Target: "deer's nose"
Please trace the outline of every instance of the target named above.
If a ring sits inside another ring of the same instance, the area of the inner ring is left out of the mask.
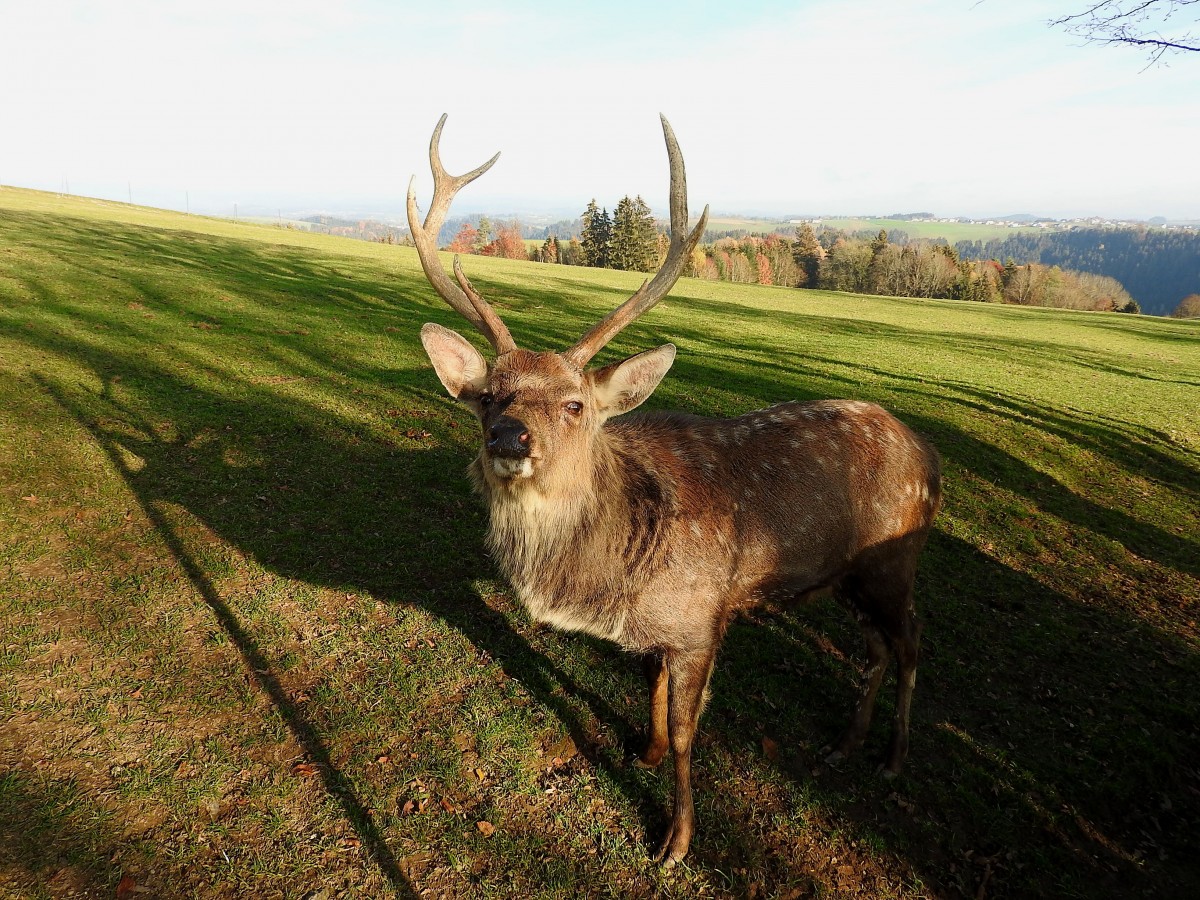
[[[528,456],[530,452],[530,446],[531,436],[526,426],[520,421],[510,417],[502,416],[495,421],[489,428],[487,434],[487,448],[495,455],[519,458]]]

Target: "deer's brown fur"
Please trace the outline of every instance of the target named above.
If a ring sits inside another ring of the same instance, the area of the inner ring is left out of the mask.
[[[889,656],[898,658],[897,701],[886,771],[898,772],[907,751],[909,707],[916,674],[919,632],[912,595],[917,560],[941,501],[937,452],[880,406],[856,401],[786,403],[731,419],[632,411],[648,397],[673,363],[675,348],[669,344],[597,370],[582,368],[616,326],[602,324],[604,335],[561,353],[518,350],[504,327],[456,269],[460,284],[499,355],[489,364],[466,339],[437,325],[426,325],[421,336],[443,385],[479,417],[484,443],[469,472],[491,513],[487,544],[530,615],[559,628],[597,635],[645,657],[650,694],[649,740],[639,763],[656,766],[672,749],[676,782],[672,822],[657,856],[672,863],[686,854],[695,827],[690,782],[691,747],[715,657],[732,614],[762,601],[786,601],[829,588],[860,622],[867,645],[869,665],[862,696],[831,758],[840,758],[863,743]],[[683,164],[672,155],[674,261],[686,250],[686,205],[677,206]],[[644,309],[646,296],[632,298]]]

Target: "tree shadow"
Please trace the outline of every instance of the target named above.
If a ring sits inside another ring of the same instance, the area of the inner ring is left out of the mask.
[[[108,817],[72,779],[39,778],[36,774],[15,770],[0,773],[0,893],[6,888],[20,891],[36,884],[48,895],[65,896],[72,893],[101,896],[112,890],[121,875],[111,860],[115,838],[108,830]]]

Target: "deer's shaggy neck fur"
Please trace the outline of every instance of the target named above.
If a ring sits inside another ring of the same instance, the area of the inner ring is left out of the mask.
[[[672,492],[661,477],[636,460],[622,433],[607,427],[579,456],[536,469],[532,477],[505,479],[496,476],[481,454],[470,467],[473,483],[488,503],[490,515],[488,546],[498,565],[534,618],[560,628],[582,631],[621,643],[632,601],[662,564],[663,533],[669,522]]]

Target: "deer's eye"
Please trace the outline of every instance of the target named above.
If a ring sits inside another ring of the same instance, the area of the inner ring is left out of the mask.
[[[564,404],[564,408],[573,415],[580,415],[583,409],[583,404],[578,401],[569,401]]]
[[[478,399],[480,406],[485,409],[492,405],[494,398],[490,393],[483,393]]]

